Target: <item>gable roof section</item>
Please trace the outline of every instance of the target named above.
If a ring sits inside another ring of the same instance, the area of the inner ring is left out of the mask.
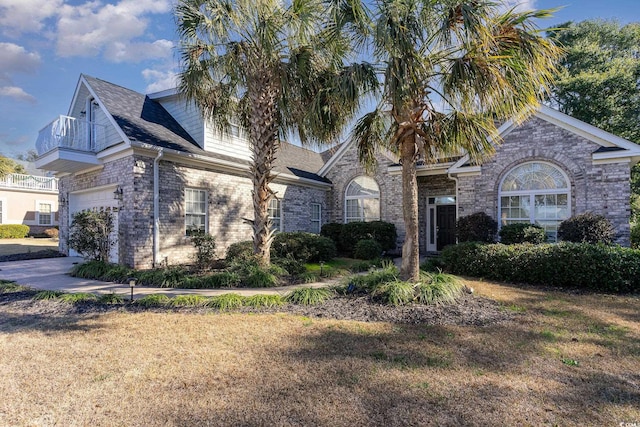
[[[349,140],[320,154],[325,162],[321,169],[318,171],[318,175],[325,177],[327,174],[344,155],[355,143],[353,140]],[[394,163],[399,163],[399,158],[389,150],[381,148],[380,153]]]
[[[592,153],[593,160],[609,161],[615,161],[621,159],[631,158],[635,162],[640,161],[640,145],[639,145],[565,114],[559,111],[544,105],[540,105],[534,116],[584,138],[601,146]],[[469,164],[469,155],[465,155],[450,167],[449,173],[473,172],[475,173],[480,171],[480,166]],[[498,128],[498,132],[503,139],[517,126],[511,119]]]

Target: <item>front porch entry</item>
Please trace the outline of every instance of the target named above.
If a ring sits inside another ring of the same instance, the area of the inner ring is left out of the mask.
[[[446,245],[456,244],[456,222],[457,218],[456,211],[456,196],[437,196],[437,197],[427,197],[427,222],[426,226],[427,234],[427,240],[426,244],[427,252],[434,252],[442,250]]]

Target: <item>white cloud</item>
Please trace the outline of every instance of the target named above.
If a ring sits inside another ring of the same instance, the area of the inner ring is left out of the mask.
[[[535,4],[537,0],[505,0],[504,3],[506,8],[510,9],[515,7],[517,11],[525,11],[532,10],[536,9]]]
[[[32,104],[36,104],[37,102],[36,98],[29,94],[25,92],[22,88],[14,86],[5,86],[0,88],[0,98],[5,97]]]
[[[39,66],[41,62],[39,54],[34,52],[28,52],[24,47],[11,43],[0,42],[0,58],[3,58],[0,62],[0,76],[15,72],[24,73],[29,73],[34,71]]]
[[[42,31],[44,25],[43,21],[56,15],[59,9],[63,5],[63,0],[0,0],[0,27],[5,35],[11,36],[15,36],[23,33],[38,32]]]
[[[173,69],[169,70],[146,69],[141,72],[144,78],[149,84],[145,90],[146,93],[152,93],[174,88],[177,86],[178,78],[178,74]]]
[[[138,62],[149,59],[160,58],[167,58],[171,56],[174,45],[171,41],[162,39],[151,43],[142,42],[138,43],[134,42],[129,44],[122,42],[115,42],[106,47],[105,54],[105,58],[114,62]]]
[[[63,57],[78,56],[93,56],[104,52],[106,59],[117,62],[167,57],[169,50],[166,46],[170,43],[166,40],[159,40],[152,43],[137,41],[136,39],[144,35],[149,23],[147,18],[147,14],[167,13],[172,9],[169,0],[123,0],[115,4],[108,4],[104,5],[98,1],[88,2],[78,6],[64,5],[59,11],[57,43],[56,49],[58,54]]]

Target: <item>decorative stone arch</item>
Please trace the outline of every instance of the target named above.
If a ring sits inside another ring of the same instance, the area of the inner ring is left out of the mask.
[[[375,178],[367,175],[357,175],[348,182],[344,189],[344,223],[356,221],[369,221],[380,220],[381,213],[380,206],[380,186]]]
[[[497,198],[498,204],[497,209],[500,228],[508,224],[526,222],[537,224],[544,228],[550,241],[557,241],[557,230],[560,222],[571,216],[571,194],[572,184],[569,176],[564,169],[553,162],[537,160],[530,160],[516,164],[505,170],[498,181]]]

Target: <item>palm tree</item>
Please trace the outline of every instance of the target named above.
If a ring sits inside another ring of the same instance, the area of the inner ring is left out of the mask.
[[[475,0],[376,0],[370,13],[358,14],[359,19],[368,20],[371,29],[368,38],[382,82],[381,96],[375,108],[360,118],[353,130],[352,137],[357,143],[360,159],[365,165],[375,162],[375,148],[388,147],[398,154],[402,168],[403,215],[406,232],[402,255],[401,278],[417,281],[419,272],[418,215],[418,192],[416,174],[416,160],[433,163],[442,158],[460,155],[464,150],[475,163],[493,152],[493,143],[499,140],[496,124],[508,118],[520,122],[530,115],[548,90],[560,50],[540,35],[532,19],[550,16],[550,11],[519,12],[502,8],[494,2]],[[355,39],[368,35],[354,31],[368,26],[361,23],[350,27]]]
[[[183,69],[180,75],[180,90],[199,107],[204,117],[213,121],[221,132],[228,132],[231,120],[238,120],[247,130],[252,153],[250,172],[253,185],[253,244],[255,254],[263,265],[270,263],[270,244],[273,236],[268,215],[268,205],[273,193],[269,186],[273,178],[271,171],[279,146],[280,139],[291,133],[297,133],[303,143],[335,140],[346,123],[355,114],[362,91],[376,87],[376,76],[367,65],[342,66],[351,44],[342,37],[340,32],[328,31],[323,23],[328,15],[322,0],[310,0],[287,2],[280,0],[181,0],[175,9],[181,42]]]

